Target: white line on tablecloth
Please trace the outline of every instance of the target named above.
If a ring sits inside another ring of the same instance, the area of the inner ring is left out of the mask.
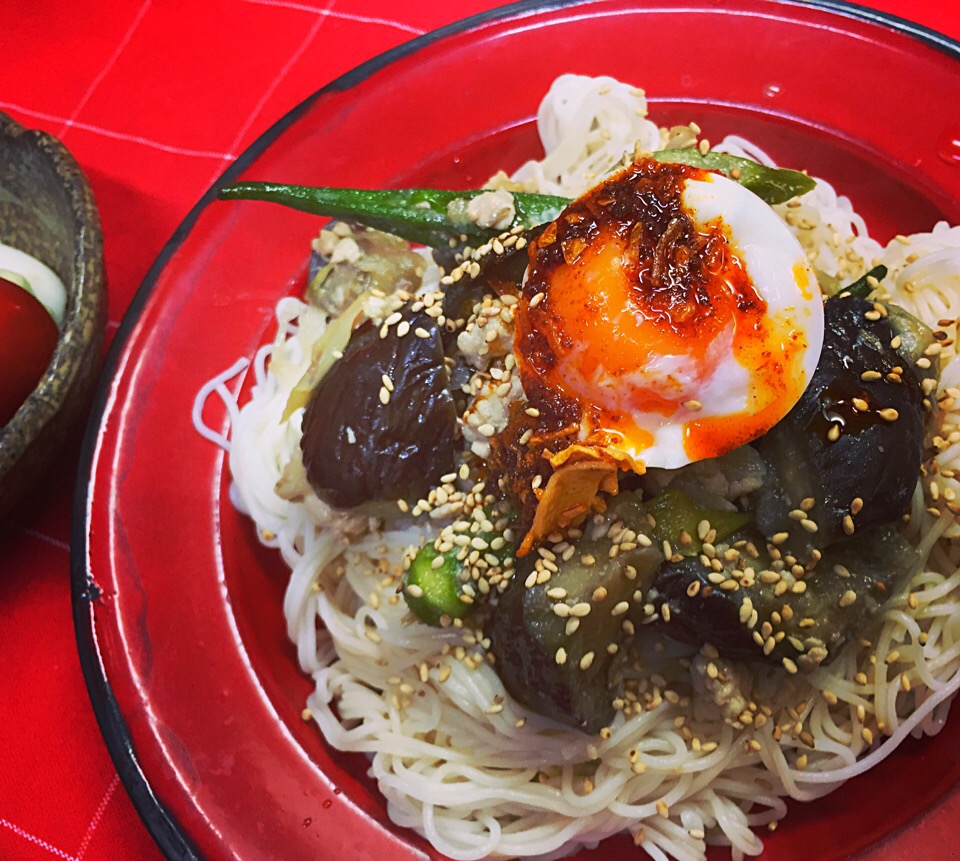
[[[293,66],[306,51],[317,32],[325,21],[325,17],[318,17],[306,37],[290,57],[267,87],[258,102],[237,133],[229,148],[231,152],[235,152],[239,146],[243,138],[261,112],[266,103]],[[207,185],[212,185],[231,161],[233,160],[233,156],[225,156]]]
[[[37,530],[23,526],[11,520],[6,520],[5,524],[14,529],[69,553],[70,549],[69,543],[46,534]]]
[[[258,5],[273,6],[309,12],[327,17],[331,17],[363,23],[378,24],[394,28],[417,35],[425,34],[425,30],[401,22],[383,18],[317,8],[306,4],[292,2],[292,0],[243,0]]]
[[[106,790],[87,828],[81,843],[76,857],[76,861],[82,861],[87,850],[92,840],[93,835],[119,783],[119,776],[115,773]]]
[[[234,159],[235,154],[205,150],[198,150],[171,145],[139,136],[111,130],[81,122],[74,122],[72,127],[114,139],[141,144],[145,146],[172,154],[193,157],[217,159]],[[67,122],[64,117],[30,109],[14,103],[0,101],[0,109],[17,111],[25,115],[46,121],[62,123]]]
[[[122,38],[116,49],[107,62],[91,83],[72,113],[57,133],[60,138],[73,126],[77,117],[104,78],[112,68],[128,43],[151,5],[151,0],[145,0],[127,31]]]
[[[72,856],[56,847],[44,840],[28,832],[5,819],[0,818],[0,826],[16,834],[25,840],[37,846],[66,861],[80,861],[76,857]]]

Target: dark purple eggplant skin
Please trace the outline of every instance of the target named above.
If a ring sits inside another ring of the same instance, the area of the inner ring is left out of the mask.
[[[413,501],[425,496],[443,475],[454,470],[457,419],[444,360],[441,333],[434,319],[424,313],[406,313],[411,330],[400,338],[394,325],[382,339],[379,326],[368,320],[354,331],[341,358],[333,365],[312,393],[303,417],[301,446],[308,482],[321,499],[337,509],[350,509],[364,504],[403,499]],[[394,389],[387,404],[381,402],[384,374],[391,379]],[[417,337],[415,329],[427,330],[428,338]]]
[[[616,713],[612,703],[623,687],[616,677],[614,655],[607,650],[611,644],[622,645],[627,639],[622,617],[611,612],[621,602],[633,603],[638,589],[641,594],[664,558],[656,542],[610,556],[611,540],[582,538],[577,545],[577,552],[568,560],[557,560],[558,569],[547,582],[527,587],[526,578],[534,569],[533,553],[518,561],[518,566],[484,630],[490,641],[497,674],[512,697],[533,711],[591,734],[608,725]],[[607,512],[608,523],[621,521],[634,531],[651,537],[639,494],[621,493],[612,500]],[[593,607],[574,632],[566,632],[567,620],[553,612],[557,603],[576,604],[589,603]],[[567,593],[564,599],[554,599],[546,592],[559,587]],[[567,654],[564,664],[557,664],[556,655],[561,646]],[[585,554],[592,554],[596,561],[586,564],[581,560]],[[593,656],[588,666],[580,663],[589,652]],[[627,566],[633,566],[633,578],[626,576]],[[598,586],[604,589],[604,598],[597,597]]]
[[[768,537],[779,532],[790,533],[792,547],[822,548],[846,536],[843,523],[857,497],[864,504],[854,520],[856,531],[895,522],[906,512],[917,482],[924,453],[926,413],[921,382],[912,363],[889,344],[898,332],[887,318],[867,319],[874,303],[855,297],[829,299],[825,304],[825,339],[817,370],[802,397],[789,414],[754,445],[772,469],[770,484],[761,494],[756,511],[757,524]],[[819,526],[815,534],[809,533],[787,515],[809,496],[817,502],[809,517]],[[899,416],[893,422],[884,418],[880,410],[894,408]],[[877,371],[883,376],[879,380],[863,381],[864,371]],[[840,435],[834,442],[827,437],[832,425],[839,427]],[[866,411],[854,406],[854,398],[867,402]]]
[[[657,628],[668,637],[699,647],[710,642],[725,658],[755,660],[778,665],[787,657],[802,668],[830,663],[845,645],[861,635],[882,604],[899,590],[902,584],[920,568],[920,555],[891,525],[862,531],[825,549],[821,562],[805,579],[806,589],[802,594],[786,593],[778,596],[774,587],[758,580],[754,585],[728,592],[713,585],[708,578],[711,571],[695,556],[679,562],[666,562],[659,568],[647,597],[656,607],[669,606],[668,622],[658,621]],[[786,634],[768,653],[763,650],[764,637],[758,642],[753,633],[762,630],[764,622],[771,622],[772,631]],[[741,607],[748,597],[758,615],[752,630],[741,621]],[[757,570],[769,566],[770,560],[765,555],[753,563]],[[850,591],[857,597],[850,605],[840,600],[841,596]],[[758,536],[744,533],[756,545],[763,547]],[[736,565],[725,565],[725,569],[736,575]],[[699,588],[690,589],[696,580]]]

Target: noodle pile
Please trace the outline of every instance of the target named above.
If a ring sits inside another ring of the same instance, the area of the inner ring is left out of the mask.
[[[619,712],[610,728],[595,737],[551,723],[510,700],[486,656],[482,633],[465,627],[433,628],[415,621],[397,593],[403,550],[439,528],[426,518],[402,520],[402,528],[379,531],[377,522],[332,512],[315,496],[298,503],[281,499],[274,489],[299,442],[301,411],[280,422],[289,393],[309,364],[310,347],[326,326],[322,314],[293,298],[278,304],[279,335],[253,361],[256,380],[251,399],[231,421],[230,457],[234,503],[254,519],[263,542],[278,549],[291,572],[283,609],[301,666],[317,685],[307,704],[326,740],[338,750],[364,751],[393,821],[422,833],[441,852],[455,859],[525,856],[558,857],[626,830],[653,859],[704,859],[707,842],[730,844],[734,858],[759,854],[763,845],[753,829],[773,824],[786,813],[785,798],[815,799],[879,762],[909,735],[933,734],[941,728],[960,679],[960,549],[954,514],[960,464],[960,405],[953,405],[960,379],[952,342],[945,346],[940,408],[945,416],[934,462],[916,490],[905,536],[921,550],[924,566],[856,644],[827,667],[791,676],[770,668],[726,663],[713,652],[660,642],[642,646],[645,672],[630,718]],[[804,245],[816,270],[846,283],[880,262],[890,270],[879,290],[932,327],[951,325],[960,313],[960,228],[939,224],[928,234],[897,238],[884,248],[872,239],[848,201],[821,180],[814,191],[776,209]],[[548,156],[493,184],[573,196],[619,165],[624,154],[689,143],[698,129],[661,130],[646,118],[643,92],[612,80],[564,76],[554,84],[537,117]],[[730,137],[715,149],[771,163],[769,158],[745,140]],[[236,365],[200,393],[198,406],[212,390],[232,402],[224,382],[240,370]],[[724,721],[724,711],[741,717]]]

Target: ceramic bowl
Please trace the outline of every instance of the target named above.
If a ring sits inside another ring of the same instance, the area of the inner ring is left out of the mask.
[[[30,254],[49,266],[61,279],[68,295],[60,334],[49,365],[39,383],[6,425],[0,427],[0,517],[37,483],[46,466],[54,458],[85,409],[98,370],[105,323],[106,298],[100,218],[87,178],[61,141],[47,133],[28,129],[0,112],[0,242]]]

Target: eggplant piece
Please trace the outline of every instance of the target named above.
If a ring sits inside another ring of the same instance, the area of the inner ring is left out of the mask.
[[[932,357],[926,353],[936,341],[933,330],[923,322],[899,306],[887,303],[888,320],[900,338],[899,355],[907,361],[914,375],[923,382],[929,378],[939,382],[940,364],[938,350],[934,349]]]
[[[654,517],[653,537],[660,543],[668,542],[673,552],[683,555],[697,555],[702,551],[703,540],[699,534],[699,524],[705,521],[709,523],[713,542],[722,540],[744,527],[751,519],[750,515],[737,511],[708,509],[698,505],[684,492],[674,487],[669,487],[647,503],[647,512]]]
[[[887,317],[876,313],[873,304],[857,297],[833,298],[825,303],[825,339],[818,367],[802,398],[779,424],[753,444],[771,469],[764,488],[760,491],[755,514],[758,525],[768,538],[786,532],[789,546],[800,553],[825,547],[855,531],[895,522],[905,513],[919,476],[924,453],[925,422],[924,389],[909,355],[890,345],[900,332]]]
[[[312,392],[303,417],[301,446],[308,482],[320,498],[336,508],[351,508],[367,503],[421,498],[437,483],[440,477],[454,468],[457,419],[445,364],[440,330],[433,318],[422,312],[405,315],[410,330],[401,337],[394,326],[381,338],[378,325],[368,320],[354,331],[342,354]],[[392,391],[385,390],[384,377],[392,381]],[[427,338],[416,335],[417,329],[427,332]]]
[[[443,288],[445,293],[443,308],[445,316],[452,320],[464,319],[468,317],[474,305],[482,300],[485,294],[497,295],[507,292],[516,294],[528,264],[528,248],[531,241],[542,233],[546,225],[538,225],[519,234],[513,244],[502,247],[498,254],[491,243],[482,247],[471,257],[474,267],[463,267],[463,273],[457,280]],[[443,268],[455,271],[461,267],[462,256],[457,249],[447,249],[449,255],[438,257],[438,252],[434,250],[434,257]],[[486,247],[486,253],[478,253]]]
[[[305,297],[309,303],[331,315],[339,314],[349,303],[364,293],[377,289],[388,295],[401,289],[413,293],[419,289],[426,263],[422,256],[411,250],[409,243],[389,234],[369,228],[336,223],[327,226],[315,244],[309,266],[309,283]],[[346,250],[340,251],[340,243],[344,243]]]
[[[740,560],[725,560],[723,547],[717,548],[717,558],[723,560],[721,570],[704,564],[699,557],[664,563],[655,578],[647,598],[660,613],[662,633],[698,647],[710,642],[724,657],[780,663],[789,669],[812,668],[830,662],[846,643],[861,636],[880,607],[920,567],[920,555],[892,526],[874,528],[826,549],[820,562],[799,581],[771,570],[771,559],[761,549],[757,559],[741,554]],[[735,588],[722,587],[719,574],[738,583]],[[745,576],[743,559],[754,569],[754,577]],[[745,547],[746,535],[729,545]],[[755,535],[752,546],[764,546]]]
[[[681,490],[698,505],[716,509],[736,510],[735,502],[761,488],[766,476],[767,468],[757,451],[751,445],[742,445],[720,456],[696,461],[676,469],[648,468],[642,479],[642,486],[654,495],[668,488]]]
[[[612,500],[600,530],[591,523],[569,560],[556,559],[557,572],[552,572],[531,554],[524,559],[502,595],[484,632],[490,637],[497,672],[511,696],[534,711],[592,734],[609,724],[615,713],[612,702],[619,692],[619,683],[613,672],[615,654],[627,636],[623,624],[635,594],[644,590],[664,557],[651,537],[643,505],[636,494],[621,494]],[[646,537],[624,542],[623,531],[616,524]],[[614,556],[609,555],[615,540],[605,531],[610,526],[622,549]]]

